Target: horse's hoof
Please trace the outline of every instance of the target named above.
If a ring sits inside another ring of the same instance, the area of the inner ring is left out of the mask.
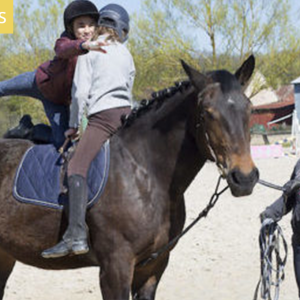
[[[41,256],[44,258],[57,258],[65,256],[71,253],[71,245],[63,240],[53,247],[45,250],[41,253]]]

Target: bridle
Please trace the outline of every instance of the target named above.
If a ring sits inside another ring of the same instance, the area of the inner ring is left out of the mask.
[[[220,83],[213,83],[206,86],[198,95],[197,103],[196,116],[196,137],[198,137],[200,133],[200,129],[202,129],[204,134],[205,140],[205,144],[208,154],[216,164],[218,168],[219,172],[222,177],[222,178],[226,178],[226,172],[227,174],[225,167],[219,162],[216,154],[215,151],[211,145],[210,139],[208,134],[207,132],[207,128],[203,111],[201,107],[201,103],[203,99],[203,98],[207,91],[220,85]]]

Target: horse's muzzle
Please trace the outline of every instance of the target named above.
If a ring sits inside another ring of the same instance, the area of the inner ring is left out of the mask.
[[[246,174],[242,173],[238,168],[235,168],[228,172],[227,177],[227,182],[230,188],[232,195],[236,197],[246,196],[251,194],[255,185],[258,181],[259,177],[259,172],[258,170],[255,166],[252,171],[250,173]]]

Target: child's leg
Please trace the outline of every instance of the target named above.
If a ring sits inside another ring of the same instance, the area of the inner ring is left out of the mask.
[[[12,95],[25,96],[33,97],[34,98],[38,98],[37,87],[35,83],[35,75],[36,71],[32,71],[34,72],[27,72],[19,75],[13,78],[0,82],[0,97]]]
[[[86,178],[90,165],[92,161],[100,150],[105,141],[111,137],[117,130],[121,125],[121,116],[130,113],[130,107],[125,107],[121,108],[117,108],[103,111],[94,115],[89,118],[89,121],[86,129],[69,164],[68,171],[68,176],[75,174],[80,175],[85,178]]]
[[[96,114],[90,118],[86,131],[85,131],[71,160],[68,169],[69,197],[69,212],[68,227],[65,233],[64,233],[62,241],[53,247],[42,252],[42,257],[47,258],[61,257],[70,253],[75,254],[82,254],[89,251],[89,247],[87,241],[87,232],[85,220],[87,197],[88,194],[86,182],[86,177],[89,166],[93,159],[101,148],[103,144],[118,128],[121,124],[121,116],[130,112],[130,107],[113,109]]]
[[[61,147],[63,144],[65,140],[64,132],[69,128],[68,124],[69,120],[69,106],[59,105],[55,104],[51,102],[46,99],[43,99],[42,101],[47,118],[48,118],[51,125],[54,144],[57,148]]]
[[[19,75],[11,79],[4,81],[0,82],[0,97],[4,96],[13,95],[26,96],[35,98],[43,102],[44,109],[46,114],[48,118],[51,125],[54,144],[58,149],[65,141],[64,132],[68,129],[69,113],[69,106],[59,105],[55,104],[45,98],[38,88],[35,79],[36,71],[32,72],[27,72]]]

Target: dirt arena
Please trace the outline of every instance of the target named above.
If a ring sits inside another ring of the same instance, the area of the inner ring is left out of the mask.
[[[156,299],[161,300],[201,300],[238,300],[253,299],[253,294],[259,275],[259,251],[257,239],[260,226],[259,213],[279,196],[281,192],[257,185],[252,195],[244,198],[233,198],[228,190],[224,193],[207,218],[199,222],[194,229],[183,238],[172,252],[170,262],[159,286]],[[102,300],[98,282],[98,268],[90,268],[71,271],[45,271],[23,265],[17,264],[6,288],[4,300],[51,300],[55,299],[68,300]],[[214,190],[219,175],[214,164],[208,163],[198,175],[186,193],[187,220],[186,224],[190,223],[206,205]],[[257,159],[256,164],[260,170],[261,178],[282,185],[287,181],[297,160],[295,157],[283,157],[278,159]],[[297,299],[297,291],[292,266],[290,214],[280,222],[289,245],[289,252],[286,270],[286,278],[281,286],[280,299]]]

